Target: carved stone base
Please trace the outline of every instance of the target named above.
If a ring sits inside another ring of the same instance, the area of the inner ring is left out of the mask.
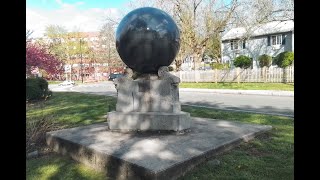
[[[164,130],[181,131],[190,128],[191,122],[190,114],[185,112],[174,113],[156,112],[126,112],[128,113],[114,111],[113,112],[109,112],[107,116],[109,124],[109,128],[112,130],[139,130],[143,131]]]
[[[117,90],[117,98],[116,111],[108,113],[109,128],[112,130],[131,130],[154,131],[158,130],[181,131],[190,128],[191,124],[190,114],[181,111],[181,105],[179,101],[179,93],[178,84],[180,83],[180,79],[168,72],[168,67],[164,66],[159,68],[158,74],[143,74],[133,81],[132,76],[132,70],[127,67],[125,76],[114,80],[115,86]]]

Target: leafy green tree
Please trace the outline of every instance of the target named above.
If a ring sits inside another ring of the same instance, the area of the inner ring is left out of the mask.
[[[47,46],[48,46],[49,51],[59,58],[61,61],[66,62],[67,60],[67,56],[66,47],[64,44],[64,37],[67,32],[68,31],[64,28],[60,26],[56,25],[50,25],[46,27],[45,31],[44,36],[48,38],[47,40],[40,40],[40,44],[41,43]]]
[[[41,42],[45,44],[49,47],[48,48],[51,53],[56,55],[62,61],[66,64],[80,64],[81,58],[82,55],[82,63],[86,63],[91,64],[95,61],[95,57],[93,54],[93,50],[89,46],[88,42],[84,40],[84,36],[83,33],[76,31],[72,32],[68,32],[64,27],[56,25],[47,26],[45,31],[45,35],[49,40]],[[77,73],[74,68],[70,71],[74,73],[71,74],[79,74],[77,80],[80,76],[80,69]]]
[[[266,54],[262,54],[264,55],[259,56],[258,60],[260,68],[261,67],[270,67],[272,62],[272,57]]]
[[[215,35],[211,38],[208,40],[208,44],[204,53],[204,55],[208,55],[211,58],[217,60],[218,63],[222,63],[220,62],[221,58],[220,46],[221,46],[220,40],[221,36],[220,38],[216,32]]]
[[[239,55],[241,56],[236,57],[233,63],[235,65],[233,66],[239,67],[245,69],[246,69],[252,66],[252,62],[251,58],[248,58],[250,57],[243,55]]]
[[[277,55],[274,60],[274,65],[275,63],[278,67],[283,68],[283,82],[286,83],[287,81],[287,77],[286,68],[291,65],[292,65],[292,64],[294,60],[294,53],[292,52],[286,51],[284,52],[283,52]]]
[[[262,54],[264,55],[259,56],[258,61],[259,65],[262,69],[261,71],[261,75],[263,78],[264,82],[266,82],[266,68],[262,68],[265,67],[270,67],[272,63],[272,57],[266,54]]]
[[[287,51],[283,52],[277,55],[274,60],[274,65],[275,63],[278,67],[282,68],[285,68],[291,65],[292,65],[294,58],[294,53],[292,52]]]

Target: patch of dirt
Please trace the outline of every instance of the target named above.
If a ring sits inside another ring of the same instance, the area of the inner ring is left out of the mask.
[[[260,151],[257,149],[253,147],[251,148],[250,148],[246,150],[248,155],[257,157],[261,157],[268,156],[270,153],[265,152],[261,151]]]
[[[33,151],[37,150],[38,151],[38,155],[36,156],[31,157],[27,157],[27,159],[33,159],[45,157],[48,157],[52,155],[57,154],[56,152],[55,152],[51,149],[45,146],[38,146],[38,147],[33,149]]]
[[[263,140],[264,141],[268,141],[272,140],[272,136],[271,132],[267,132],[263,133],[257,136],[256,139]]]

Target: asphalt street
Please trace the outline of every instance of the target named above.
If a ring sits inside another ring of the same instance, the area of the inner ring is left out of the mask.
[[[212,92],[203,92],[195,90],[191,92],[185,89],[180,89],[180,101],[183,105],[187,105],[201,107],[207,107],[217,109],[236,111],[257,113],[277,115],[292,117],[294,117],[294,97],[282,96],[258,95],[233,94],[229,94]],[[81,84],[74,86],[66,86],[50,85],[49,88],[53,91],[70,91],[86,93],[112,96],[116,96],[116,91],[112,82],[99,82],[101,83],[89,84]]]

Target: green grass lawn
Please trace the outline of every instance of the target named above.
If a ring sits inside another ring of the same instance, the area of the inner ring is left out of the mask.
[[[294,157],[294,124],[293,119],[285,117],[246,113],[215,110],[202,108],[188,107],[184,106],[181,110],[191,113],[191,116],[218,119],[223,119],[246,123],[270,125],[274,128],[270,131],[257,137],[248,143],[242,143],[240,146],[214,158],[219,160],[222,164],[213,167],[207,164],[204,164],[186,174],[182,179],[188,180],[205,179],[258,179],[262,180],[273,179],[293,179]]]
[[[65,81],[47,81],[49,85],[50,84],[59,84]],[[80,80],[74,81],[76,84],[82,84],[82,81]]]
[[[52,97],[50,97],[47,101],[43,101],[38,103],[32,103],[27,105],[26,108],[27,113],[26,116],[27,120],[38,119],[44,117],[51,117],[55,118],[57,123],[62,125],[67,128],[72,127],[86,125],[105,121],[105,116],[107,112],[115,109],[116,99],[112,97],[92,95],[86,95],[79,93],[70,92],[66,92],[62,93],[54,92]]]
[[[179,86],[181,88],[194,88],[213,89],[228,89],[247,90],[277,90],[290,91],[294,91],[294,83],[286,83],[288,84],[280,83],[234,83],[180,83]]]
[[[181,180],[234,179],[257,179],[261,180],[278,179],[293,179],[294,149],[294,126],[293,119],[285,117],[246,113],[225,111],[202,108],[197,108],[183,105],[182,110],[191,113],[192,116],[217,119],[221,119],[246,123],[273,125],[273,130],[257,137],[248,143],[243,143],[239,146],[229,151],[215,157],[212,159],[217,159],[221,162],[220,165],[214,166],[204,163],[187,173]],[[31,104],[27,104],[27,121],[45,116],[53,116],[59,124],[64,127],[70,127],[86,125],[105,121],[104,116],[109,110],[114,110],[116,101],[113,97],[100,96],[96,95],[88,95],[77,93],[55,92],[51,98],[44,102]],[[49,155],[41,157],[27,160],[27,179],[106,179],[104,175],[80,164],[66,157],[62,157],[57,155]]]
[[[64,81],[47,81],[49,85],[50,84],[59,84],[63,82]]]
[[[105,180],[106,178],[103,173],[92,170],[91,168],[84,165],[76,162],[68,157],[64,157],[57,155],[53,154],[49,156],[44,156],[40,158],[31,159],[27,161],[27,165],[26,170],[27,178],[25,179],[32,180],[58,179],[83,180]]]

